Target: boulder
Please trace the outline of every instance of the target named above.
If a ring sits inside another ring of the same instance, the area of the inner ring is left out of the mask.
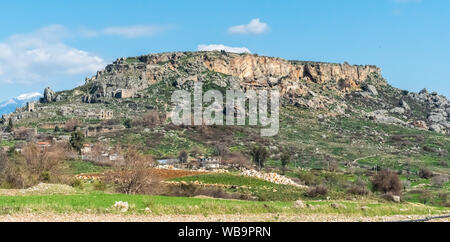
[[[397,118],[393,117],[387,115],[388,111],[384,110],[378,110],[367,114],[366,116],[370,119],[375,121],[379,123],[386,124],[390,124],[405,125],[407,124],[403,121]]]
[[[413,124],[414,127],[421,129],[426,129],[427,131],[428,127],[425,121],[414,121]]]
[[[428,117],[428,121],[431,123],[439,123],[447,120],[445,116],[446,116],[446,112],[444,117],[444,113],[439,112],[435,112],[433,113]]]
[[[438,124],[434,124],[430,125],[430,126],[429,130],[432,131],[440,133],[443,133],[445,129],[444,128],[442,125]]]
[[[397,203],[400,203],[401,201],[401,197],[399,196],[393,195],[392,198],[393,201]]]
[[[400,104],[400,107],[404,108],[406,110],[410,110],[411,109],[408,103],[402,99],[399,104]]]
[[[374,87],[376,86],[370,85],[364,85],[363,84],[362,89],[365,91],[374,96],[377,96],[378,94],[378,92],[376,88]]]
[[[428,94],[428,90],[425,88],[423,89],[418,93],[421,94]]]
[[[307,206],[302,202],[304,201],[298,200],[294,202],[294,208],[299,208],[297,209],[304,208]]]
[[[401,107],[396,107],[392,109],[391,108],[390,112],[396,114],[401,115],[405,113],[405,109]]]
[[[53,102],[56,98],[56,93],[49,87],[48,87],[44,89],[44,96],[41,100],[42,103],[48,103]]]

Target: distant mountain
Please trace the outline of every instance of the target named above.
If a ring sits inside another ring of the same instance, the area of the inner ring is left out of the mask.
[[[15,108],[23,107],[28,102],[40,100],[38,99],[44,96],[43,95],[39,93],[35,92],[36,93],[32,93],[22,94],[17,97],[1,102],[0,103],[0,116],[4,114],[8,114],[13,112],[17,109]]]

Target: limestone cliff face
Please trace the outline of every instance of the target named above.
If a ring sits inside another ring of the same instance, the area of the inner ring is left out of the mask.
[[[245,55],[241,56],[235,56],[231,58],[217,58],[205,60],[204,65],[211,70],[238,77],[245,81],[251,81],[267,79],[272,82],[276,79],[282,78],[294,81],[309,81],[317,83],[321,83],[332,80],[338,81],[342,79],[351,82],[353,87],[358,86],[367,79],[370,73],[376,73],[380,74],[381,70],[374,66],[353,66],[346,64],[316,63],[312,62],[291,62],[280,58],[262,57],[251,55]]]
[[[86,83],[92,85],[91,92],[92,96],[85,97],[87,103],[94,99],[102,97],[128,97],[138,91],[146,88],[150,85],[164,80],[175,79],[178,83],[182,83],[186,80],[202,80],[205,72],[218,72],[238,80],[239,84],[244,87],[248,86],[269,87],[278,86],[283,94],[296,95],[301,95],[307,92],[306,86],[308,82],[326,85],[330,82],[338,89],[359,89],[373,72],[380,75],[382,70],[374,66],[358,66],[354,65],[311,62],[291,61],[279,58],[265,57],[248,54],[236,54],[217,52],[176,52],[148,55],[132,58],[122,58],[109,65],[102,71],[98,72],[96,76],[89,78]]]

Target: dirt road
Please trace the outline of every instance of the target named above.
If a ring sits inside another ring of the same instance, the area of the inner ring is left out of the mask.
[[[350,217],[342,215],[282,215],[278,216],[273,214],[243,215],[213,215],[209,216],[197,215],[188,215],[184,216],[178,215],[159,216],[153,215],[132,215],[110,214],[57,214],[53,213],[33,214],[30,213],[26,214],[0,215],[0,222],[29,222],[33,221],[42,222],[187,222],[191,221],[200,222],[278,222],[276,221],[285,222],[374,222],[397,221],[422,219],[427,216],[400,216],[360,217]],[[450,222],[450,218],[435,219],[431,222]]]

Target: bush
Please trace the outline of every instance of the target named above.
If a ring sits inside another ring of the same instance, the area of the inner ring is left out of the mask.
[[[368,187],[366,182],[363,180],[359,179],[353,183],[348,190],[348,193],[356,195],[368,195],[369,193]]]
[[[123,123],[124,126],[129,129],[130,128],[132,127],[132,120],[130,119],[125,119]]]
[[[102,181],[96,180],[93,184],[93,186],[94,190],[99,191],[104,191],[106,188],[105,182],[104,184]]]
[[[419,177],[426,179],[428,179],[432,177],[433,177],[433,172],[427,168],[421,168],[419,172]]]
[[[318,186],[311,188],[306,192],[306,196],[311,197],[316,197],[323,196],[327,195],[328,191],[328,188],[326,186],[322,185],[318,185]]]
[[[324,180],[320,177],[315,175],[314,173],[310,172],[301,172],[297,174],[298,178],[302,181],[303,181],[305,185],[310,186],[315,186],[322,183],[323,181]]]
[[[400,195],[403,188],[403,186],[398,176],[395,172],[384,170],[379,172],[378,173],[378,174],[373,177],[372,182],[373,186],[373,190],[387,194],[387,193],[391,193],[395,195]]]
[[[70,186],[74,187],[75,188],[83,189],[83,185],[82,181],[78,179],[75,179],[71,181]]]
[[[45,182],[49,182],[50,180],[50,173],[47,171],[43,172],[42,172],[39,177],[39,180]]]

